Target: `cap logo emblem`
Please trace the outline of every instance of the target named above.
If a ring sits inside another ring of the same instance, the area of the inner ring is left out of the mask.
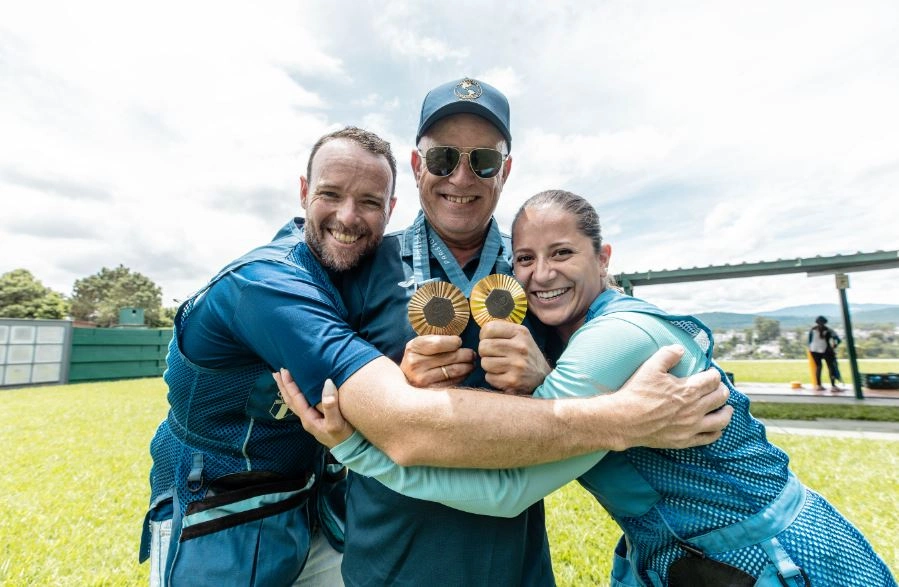
[[[475,80],[469,78],[465,78],[458,84],[454,87],[454,93],[456,97],[462,100],[474,100],[480,97],[483,92],[479,83]]]

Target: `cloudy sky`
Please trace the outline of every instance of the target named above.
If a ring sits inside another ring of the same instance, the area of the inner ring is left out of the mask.
[[[200,286],[226,262],[268,239],[285,220],[300,213],[298,183],[311,145],[320,134],[347,124],[368,127],[391,141],[400,161],[399,201],[389,229],[402,229],[418,212],[417,194],[408,164],[422,96],[434,85],[467,75],[504,89],[512,103],[514,168],[496,214],[505,229],[522,200],[542,189],[561,187],[586,195],[601,212],[606,240],[613,245],[613,270],[628,272],[899,249],[899,6],[895,0],[857,1],[492,2],[330,1],[315,2],[4,2],[0,11],[0,273],[23,266],[52,289],[69,294],[75,280],[123,263],[162,285],[167,306]],[[803,275],[646,287],[636,292],[674,311],[761,311],[799,304],[839,301],[831,276],[809,278]],[[853,273],[848,298],[853,302],[895,303],[898,270]]]

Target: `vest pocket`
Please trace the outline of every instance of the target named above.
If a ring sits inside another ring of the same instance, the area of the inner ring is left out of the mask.
[[[306,507],[313,479],[303,481],[293,480],[261,484],[215,494],[189,505],[181,522],[177,547],[169,572],[170,584],[211,585],[235,584],[250,585],[290,584],[298,577],[305,563],[310,544],[309,515]]]
[[[641,583],[640,579],[635,575],[633,566],[627,557],[628,551],[626,539],[623,535],[614,549],[612,566],[610,587],[639,587]]]

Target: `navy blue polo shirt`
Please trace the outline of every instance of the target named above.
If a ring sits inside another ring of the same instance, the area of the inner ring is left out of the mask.
[[[538,502],[515,518],[500,518],[466,513],[435,503],[406,497],[387,488],[376,481],[350,472],[348,488],[346,542],[342,569],[345,582],[348,586],[367,585],[441,585],[542,586],[555,585],[545,527],[543,501]],[[353,273],[343,275],[336,284],[347,307],[349,325],[380,351],[397,362],[401,361],[406,343],[416,336],[407,318],[408,302],[414,292],[411,282],[413,271],[411,230],[386,236],[378,251]],[[462,335],[464,346],[477,350],[480,328],[472,318]],[[479,365],[462,385],[488,388]],[[436,258],[430,257],[431,276],[446,279],[446,275]],[[461,269],[471,280],[480,259],[474,259]],[[504,237],[504,256],[510,249],[508,237]],[[508,263],[494,265],[495,272]],[[536,334],[539,344],[544,337]]]

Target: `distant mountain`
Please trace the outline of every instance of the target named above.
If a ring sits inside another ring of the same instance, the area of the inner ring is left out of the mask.
[[[744,329],[753,325],[755,316],[751,314],[746,314],[723,312],[696,313],[695,317],[699,319],[710,328],[714,330]]]
[[[895,324],[899,323],[899,307],[888,307],[882,309],[860,312],[857,314],[853,311],[851,318],[853,325],[858,324],[891,323]]]
[[[752,326],[756,317],[761,316],[778,320],[783,328],[791,329],[802,326],[812,327],[817,316],[824,315],[829,319],[828,324],[834,327],[842,327],[842,310],[838,304],[810,304],[751,314],[724,312],[710,312],[695,315],[713,330],[745,329]],[[899,305],[881,304],[850,304],[852,325],[855,326],[890,323],[899,325]]]
[[[831,316],[840,316],[842,312],[840,305],[832,303],[828,304],[813,304],[798,306],[793,306],[771,311],[758,312],[757,315],[775,318],[782,316],[816,316],[820,315]],[[893,308],[899,308],[899,306],[890,304],[856,304],[850,303],[850,310],[854,316],[856,313]]]

